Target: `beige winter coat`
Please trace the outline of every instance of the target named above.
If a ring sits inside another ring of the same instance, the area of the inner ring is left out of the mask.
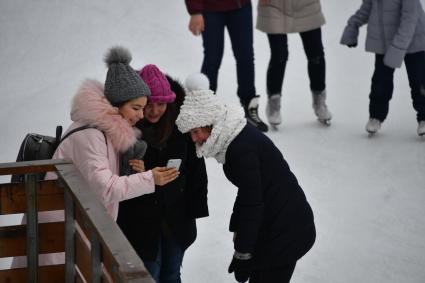
[[[270,4],[265,5],[261,4],[261,0],[258,0],[258,11],[256,28],[266,33],[275,34],[297,33],[312,30],[321,27],[325,22],[324,16],[321,9],[320,0],[269,0]]]

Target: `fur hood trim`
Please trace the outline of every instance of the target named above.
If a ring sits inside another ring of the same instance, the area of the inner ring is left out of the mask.
[[[134,145],[141,132],[136,128],[131,126],[120,114],[117,107],[113,107],[104,95],[104,86],[100,82],[93,80],[85,80],[82,84],[74,98],[73,97],[71,112],[71,120],[86,125],[93,126],[104,132],[106,136],[116,150],[123,152],[127,150],[130,146]]]

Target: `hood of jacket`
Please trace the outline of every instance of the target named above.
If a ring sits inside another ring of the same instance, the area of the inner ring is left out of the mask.
[[[71,110],[71,121],[78,122],[87,125],[93,126],[104,132],[106,136],[116,150],[123,152],[135,143],[140,134],[140,130],[130,125],[122,116],[119,112],[118,108],[111,105],[104,95],[104,86],[100,82],[93,80],[85,80],[73,98]]]

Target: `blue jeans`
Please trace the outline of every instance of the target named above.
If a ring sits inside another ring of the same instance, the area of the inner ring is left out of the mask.
[[[246,105],[256,94],[255,85],[254,62],[252,5],[248,4],[240,8],[235,10],[223,12],[204,12],[205,31],[202,34],[203,39],[204,57],[201,70],[208,78],[210,82],[210,89],[215,92],[217,88],[218,72],[222,61],[224,48],[225,28],[227,28],[231,42],[234,56],[236,61],[237,81],[238,85],[237,94],[242,104]]]
[[[170,239],[161,234],[161,238],[159,242],[158,253],[154,261],[144,261],[145,266],[152,276],[157,283],[181,283],[180,273],[180,269],[182,264],[184,252],[183,248],[174,239]]]
[[[393,82],[394,69],[384,65],[383,59],[385,55],[375,54],[375,70],[372,78],[371,91],[369,97],[370,98],[369,111],[370,117],[383,121],[386,119],[389,109],[389,102],[392,97],[394,87]],[[425,87],[425,51],[421,51],[421,52],[406,54],[404,60],[409,82],[413,107],[417,113],[417,121],[425,121],[425,95],[423,90]]]

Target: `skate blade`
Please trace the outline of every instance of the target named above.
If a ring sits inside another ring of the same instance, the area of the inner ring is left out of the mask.
[[[368,130],[368,138],[372,138],[376,133],[377,132],[369,132]]]
[[[322,124],[326,126],[330,126],[331,124],[331,119],[325,119],[327,120],[319,119],[317,120]]]
[[[278,131],[279,129],[279,125],[281,124],[270,124],[270,129],[274,131]]]

